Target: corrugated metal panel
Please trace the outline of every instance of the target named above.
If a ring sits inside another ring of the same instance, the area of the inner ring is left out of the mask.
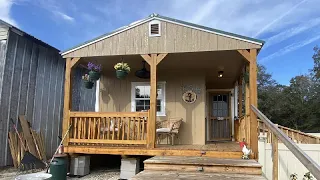
[[[3,145],[0,149],[0,166],[11,165],[12,163],[10,149],[7,142],[8,136],[8,131],[12,130],[9,119],[12,118],[18,123],[18,115],[25,114],[30,122],[33,129],[44,134],[47,156],[51,157],[61,140],[56,136],[61,135],[63,110],[63,101],[65,66],[65,62],[56,49],[38,44],[38,40],[34,40],[28,36],[21,36],[11,31],[9,34],[8,44],[2,42],[0,45],[0,132],[0,144]],[[93,88],[91,91],[85,90],[81,83],[81,71],[75,79],[75,84],[74,88],[79,95],[74,97],[80,98],[77,104],[79,110],[94,110],[95,96],[95,91]],[[82,70],[77,68],[76,72]],[[3,54],[7,54],[5,59]]]

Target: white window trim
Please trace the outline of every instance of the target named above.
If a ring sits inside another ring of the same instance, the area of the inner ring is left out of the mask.
[[[153,20],[149,22],[149,37],[157,37],[161,36],[161,22],[158,20]],[[151,25],[154,24],[158,24],[159,28],[159,33],[157,34],[151,34]]]
[[[133,112],[137,112],[134,110],[136,110],[135,93],[135,88],[132,88],[138,85],[150,85],[150,82],[131,82],[131,111]],[[161,102],[162,111],[161,112],[157,112],[157,116],[166,116],[166,82],[164,81],[160,81],[162,82],[157,82],[157,85],[161,85],[163,88],[163,100]]]

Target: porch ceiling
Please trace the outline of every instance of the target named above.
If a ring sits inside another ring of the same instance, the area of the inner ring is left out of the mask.
[[[210,52],[182,53],[174,53],[168,54],[162,62],[158,66],[158,76],[169,71],[172,72],[182,72],[186,73],[190,71],[196,71],[200,74],[204,74],[206,78],[206,85],[207,89],[213,89],[232,88],[235,82],[239,76],[242,68],[245,62],[240,54],[236,51],[214,51]],[[117,63],[122,61],[126,62],[130,65],[132,73],[142,68],[142,64],[143,58],[139,55],[128,55],[124,56],[110,56],[98,57],[82,58],[80,63],[85,64],[89,61],[103,65],[103,74],[109,74],[114,73],[113,66]],[[224,73],[222,78],[218,78],[218,71],[223,71]],[[147,63],[145,68],[149,69],[149,65]]]

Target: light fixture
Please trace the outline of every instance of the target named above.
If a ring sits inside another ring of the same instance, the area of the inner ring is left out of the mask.
[[[219,71],[218,73],[218,77],[221,78],[223,77],[223,71]]]
[[[145,79],[149,79],[150,77],[150,72],[146,69],[145,65],[146,61],[142,61],[143,67],[142,69],[135,72],[135,75],[140,78]]]

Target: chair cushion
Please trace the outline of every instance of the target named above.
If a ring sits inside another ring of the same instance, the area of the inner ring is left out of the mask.
[[[155,130],[157,131],[155,132],[160,133],[169,133],[170,132],[170,128],[160,128]]]

